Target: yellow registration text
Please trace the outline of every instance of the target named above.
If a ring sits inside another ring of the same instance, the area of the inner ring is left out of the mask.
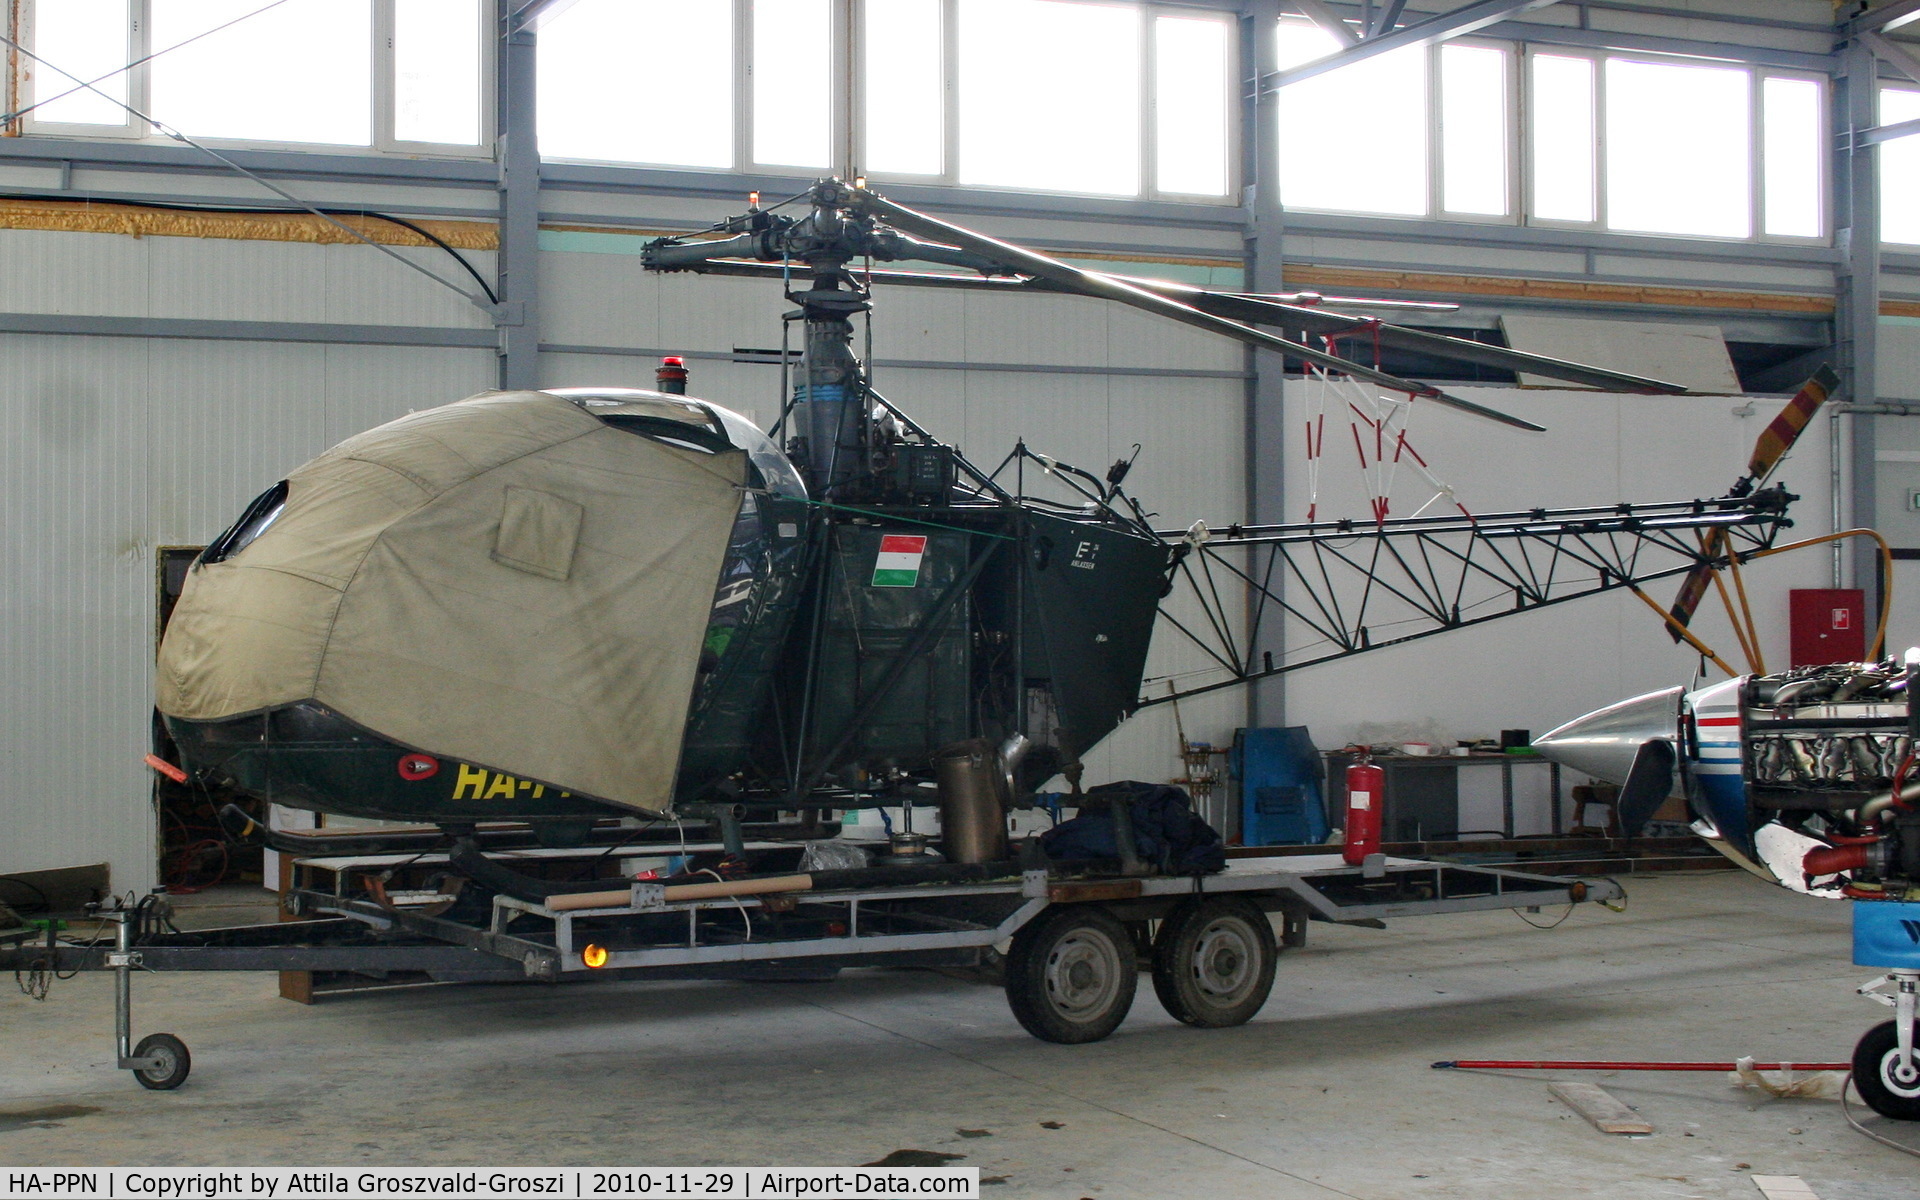
[[[461,762],[458,767],[452,799],[511,799],[521,796],[539,799],[545,795],[545,785]],[[570,796],[569,792],[560,792],[561,797]]]

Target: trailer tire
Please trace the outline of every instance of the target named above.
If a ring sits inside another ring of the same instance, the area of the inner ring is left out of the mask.
[[[134,1069],[133,1074],[142,1087],[152,1090],[169,1090],[179,1087],[187,1078],[191,1069],[191,1057],[183,1041],[171,1034],[158,1033],[145,1036],[135,1047],[133,1058],[155,1058],[159,1062],[154,1066]]]
[[[1105,910],[1090,904],[1059,905],[1016,933],[1006,963],[1005,984],[1009,1005],[1020,1024],[1035,1038],[1061,1044],[1084,1044],[1104,1039],[1120,1025],[1130,1009],[1136,992],[1138,971],[1133,940],[1125,926]]]
[[[1920,1121],[1920,1082],[1903,1083],[1894,1078],[1893,1071],[1898,1059],[1896,1022],[1888,1021],[1869,1030],[1858,1042],[1853,1057],[1853,1083],[1864,1101],[1877,1113],[1887,1118],[1906,1121]]]
[[[1153,950],[1153,980],[1155,991],[1167,1011],[1179,1021],[1201,1028],[1222,1028],[1245,1024],[1264,1006],[1272,988],[1278,951],[1270,921],[1262,910],[1245,900],[1218,897],[1185,902],[1164,920]]]

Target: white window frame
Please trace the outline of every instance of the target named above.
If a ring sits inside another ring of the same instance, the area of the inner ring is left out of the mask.
[[[470,145],[402,140],[395,136],[397,93],[395,46],[396,6],[393,0],[374,0],[372,79],[373,150],[381,153],[429,157],[492,158],[495,144],[497,25],[493,0],[481,0],[475,5],[480,47],[477,141]]]
[[[1920,83],[1909,81],[1880,78],[1875,80],[1874,111],[1875,124],[1888,124],[1884,112],[1884,93],[1892,92],[1920,95]],[[1876,241],[1879,246],[1894,253],[1914,253],[1920,250],[1920,243],[1887,240],[1884,231],[1884,217],[1876,220]],[[1877,214],[1884,206],[1884,186],[1881,182],[1879,161],[1881,150],[1885,145],[1898,143],[1883,143],[1873,149],[1876,159],[1875,176],[1877,193],[1876,198]],[[1904,142],[1914,138],[1920,138],[1920,134],[1914,134],[1898,140]]]
[[[34,135],[68,138],[107,138],[126,141],[148,137],[146,123],[123,111],[122,125],[64,123],[39,119],[37,111],[29,111],[17,124],[23,131]],[[41,96],[55,97],[77,84],[30,57],[14,51],[14,78],[18,103],[23,107],[35,104]],[[147,54],[147,0],[128,0],[129,23],[125,62],[131,62]],[[38,6],[47,0],[29,0],[20,7],[20,41],[28,51],[37,51],[36,18]],[[144,111],[145,69],[136,67],[128,74],[126,104]]]
[[[737,172],[784,174],[820,172],[837,173],[846,156],[849,86],[856,97],[860,95],[860,79],[850,79],[847,67],[849,47],[857,32],[848,26],[848,6],[840,0],[827,0],[829,61],[828,66],[828,163],[818,168],[761,162],[758,158],[754,124],[754,0],[733,0],[733,26],[735,43],[733,169]],[[689,166],[689,170],[717,170]],[[864,2],[857,20],[863,20]]]
[[[1754,66],[1752,70],[1753,81],[1751,126],[1753,139],[1752,159],[1754,216],[1752,241],[1785,245],[1825,245],[1830,243],[1832,228],[1832,156],[1828,151],[1832,126],[1832,87],[1830,78],[1818,73]],[[1818,213],[1817,232],[1812,235],[1792,235],[1770,234],[1765,231],[1766,200],[1764,82],[1770,78],[1812,82],[1817,87],[1818,107],[1815,126],[1819,136],[1815,157],[1819,176],[1816,182]]]
[[[1531,68],[1521,46],[1511,41],[1468,37],[1426,46],[1426,82],[1424,134],[1426,141],[1426,211],[1422,214],[1378,213],[1294,205],[1287,205],[1287,211],[1359,216],[1388,221],[1441,221],[1500,226],[1519,225],[1524,208],[1524,182],[1532,177],[1523,167],[1527,164],[1527,149],[1521,140],[1525,134],[1520,97],[1524,84],[1519,74]],[[1507,58],[1507,85],[1505,99],[1507,150],[1507,212],[1503,214],[1467,213],[1450,210],[1444,207],[1444,148],[1442,102],[1442,51],[1448,44],[1501,51]],[[1303,21],[1300,17],[1290,15],[1282,20]]]
[[[1190,7],[1143,4],[1141,138],[1141,199],[1160,201],[1220,205],[1238,204],[1241,193],[1241,110],[1236,83],[1240,73],[1239,21],[1233,13],[1223,11],[1211,12]],[[1185,19],[1211,19],[1227,27],[1225,44],[1227,95],[1222,98],[1225,121],[1225,151],[1224,192],[1218,195],[1165,191],[1158,188],[1158,100],[1156,19],[1161,16],[1175,16]]]
[[[1522,142],[1519,147],[1517,172],[1524,182],[1520,192],[1522,206],[1519,210],[1522,224],[1547,228],[1606,231],[1606,134],[1604,51],[1528,43],[1524,46],[1521,61],[1522,76],[1515,90],[1520,97]],[[1533,182],[1537,176],[1534,155],[1534,131],[1536,108],[1533,84],[1534,77],[1533,60],[1540,57],[1585,59],[1592,64],[1593,90],[1593,138],[1591,154],[1594,220],[1586,221],[1536,216],[1533,211]]]
[[[1625,236],[1675,238],[1715,242],[1810,246],[1830,245],[1832,234],[1830,195],[1831,156],[1819,152],[1820,232],[1808,236],[1765,233],[1764,81],[1770,77],[1814,82],[1820,90],[1818,129],[1830,129],[1832,82],[1822,74],[1730,61],[1648,53],[1529,44],[1524,47],[1519,173],[1525,183],[1520,192],[1525,224],[1546,228],[1592,230]],[[1742,70],[1748,73],[1750,234],[1744,237],[1655,233],[1611,229],[1608,223],[1607,62],[1615,59],[1629,62]],[[1537,55],[1560,58],[1585,58],[1593,64],[1595,125],[1593,142],[1594,220],[1585,222],[1537,217],[1532,211],[1533,151],[1532,126],[1534,107],[1532,58]]]
[[[1504,226],[1518,225],[1524,210],[1520,96],[1525,83],[1518,76],[1527,66],[1518,44],[1511,41],[1463,38],[1430,45],[1427,71],[1428,93],[1428,215],[1422,219]],[[1503,51],[1506,59],[1506,208],[1506,214],[1465,213],[1447,209],[1444,205],[1445,185],[1444,132],[1442,97],[1443,51],[1448,44]]]
[[[391,154],[418,157],[492,158],[495,138],[495,46],[493,5],[485,0],[476,5],[476,18],[481,24],[479,140],[471,146],[403,141],[393,137],[395,92],[393,46],[394,0],[373,0],[369,53],[371,87],[369,144],[363,145],[195,136],[195,140],[226,148],[276,150],[342,154]],[[141,141],[171,144],[171,140],[129,113],[123,126],[49,122],[39,119],[36,112],[29,112],[20,120],[25,132],[34,136]],[[128,63],[142,58],[151,52],[151,0],[129,0]],[[50,71],[24,58],[16,75],[22,105],[33,105]],[[145,63],[127,72],[127,104],[144,112],[151,111],[150,71]],[[27,0],[22,9],[23,43],[33,50],[32,25],[35,8],[49,0]],[[49,95],[65,90],[63,77],[53,76]]]
[[[1242,184],[1238,148],[1241,137],[1241,106],[1239,102],[1239,21],[1233,12],[1172,4],[1128,3],[1124,0],[1055,0],[1107,8],[1130,7],[1139,10],[1141,22],[1140,76],[1142,89],[1139,115],[1140,173],[1138,190],[1131,195],[1053,191],[1009,185],[966,184],[970,190],[1023,194],[1071,195],[1224,207],[1239,206]],[[1163,191],[1157,185],[1155,20],[1162,15],[1193,19],[1214,19],[1226,27],[1227,93],[1223,98],[1226,126],[1225,192],[1216,195]],[[834,146],[847,146],[846,121],[850,118],[860,125],[854,144],[859,173],[877,182],[959,187],[958,42],[959,0],[941,0],[942,129],[941,172],[916,174],[868,170],[860,161],[865,156],[865,45],[857,30],[864,30],[867,7],[886,0],[858,0],[855,29],[857,69],[849,74],[842,68],[835,78],[847,92],[836,89]],[[845,31],[836,31],[836,64],[847,41]]]

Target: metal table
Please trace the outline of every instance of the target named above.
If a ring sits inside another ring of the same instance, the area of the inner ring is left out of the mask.
[[[1560,765],[1541,756],[1476,753],[1463,756],[1378,755],[1371,760],[1387,774],[1383,806],[1383,835],[1387,841],[1453,840],[1460,834],[1458,808],[1458,770],[1468,767],[1498,765],[1501,775],[1502,835],[1511,839],[1515,834],[1515,765],[1546,766],[1549,777],[1551,833],[1563,833],[1563,797]],[[1328,807],[1333,824],[1343,825],[1346,806],[1345,769],[1356,757],[1344,751],[1326,752]]]

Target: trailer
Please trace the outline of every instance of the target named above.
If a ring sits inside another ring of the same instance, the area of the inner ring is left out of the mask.
[[[89,906],[105,926],[93,943],[77,944],[46,933],[0,948],[0,966],[43,978],[85,969],[116,972],[116,1063],[149,1089],[177,1088],[192,1069],[188,1048],[170,1033],[132,1039],[132,978],[137,971],[329,971],[452,982],[530,981],[555,984],[624,979],[828,978],[843,968],[893,966],[988,968],[1001,978],[1013,1016],[1034,1037],[1061,1044],[1105,1039],[1125,1020],[1144,969],[1167,1012],[1191,1026],[1222,1029],[1250,1021],[1268,999],[1280,950],[1305,944],[1309,921],[1381,927],[1386,920],[1412,916],[1624,900],[1624,890],[1613,879],[1552,877],[1497,867],[1373,855],[1357,867],[1332,854],[1233,858],[1222,872],[1198,875],[1129,874],[1101,865],[1026,862],[799,871],[687,882],[614,878],[602,889],[531,899],[448,876],[446,854],[315,857],[298,861],[282,922],[181,932],[171,927],[164,897]],[[658,842],[596,849],[596,861],[661,852]],[[425,875],[427,887],[399,886]]]

